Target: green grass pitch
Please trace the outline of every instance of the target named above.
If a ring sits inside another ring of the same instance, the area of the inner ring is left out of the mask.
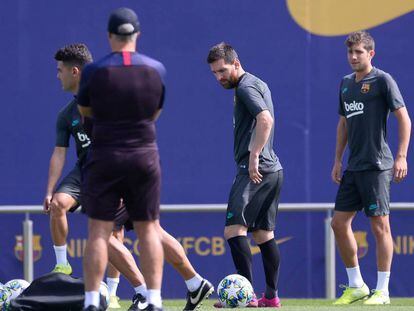
[[[332,306],[332,300],[316,299],[282,299],[282,306],[281,311],[323,311],[334,310],[343,311],[341,310],[362,311],[414,311],[414,298],[391,298],[391,305],[377,306],[364,306],[360,301],[348,306]],[[185,300],[164,300],[164,311],[182,311],[185,304]],[[206,310],[206,311],[219,310],[212,307],[216,299],[213,298],[205,301],[199,310],[201,311]],[[131,303],[129,300],[121,300],[122,309],[108,309],[112,311],[118,310],[120,311],[127,310]],[[258,308],[253,310],[269,311],[276,309],[266,308]],[[232,310],[230,309],[221,309],[224,310]],[[253,309],[245,309],[249,311]]]

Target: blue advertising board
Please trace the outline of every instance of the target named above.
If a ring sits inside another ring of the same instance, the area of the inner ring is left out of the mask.
[[[280,297],[299,297],[320,298],[325,297],[325,255],[324,224],[325,212],[281,212],[278,217],[276,235],[281,254],[281,269],[279,283]],[[209,279],[216,286],[224,276],[235,272],[228,246],[223,237],[224,213],[215,212],[207,213],[163,213],[161,223],[166,230],[174,235],[184,248],[192,264],[199,274]],[[408,268],[412,265],[414,253],[414,230],[405,220],[410,214],[402,212],[394,212],[392,217],[394,248],[394,257],[390,287],[390,295],[405,297],[414,295],[414,289],[412,285],[412,274]],[[5,282],[11,279],[23,277],[22,259],[23,259],[21,215],[3,215],[4,229],[0,245],[1,252],[0,261],[0,282]],[[35,278],[51,271],[54,266],[55,259],[48,226],[48,217],[44,215],[31,215],[34,222],[33,255],[35,261],[34,268]],[[354,228],[358,244],[358,253],[363,276],[369,287],[375,287],[376,277],[375,243],[367,221],[361,214],[356,220]],[[74,214],[69,216],[70,230],[68,241],[68,259],[74,269],[74,276],[82,277],[82,257],[87,235],[86,229],[87,225],[86,217],[80,214]],[[163,297],[168,298],[185,298],[186,288],[179,274],[165,263],[163,283]],[[254,286],[257,293],[263,292],[265,285],[261,257],[258,247],[252,243]],[[138,241],[135,235],[131,232],[126,235],[125,244],[139,263]],[[132,296],[133,289],[123,277],[117,293],[126,300]],[[345,270],[337,254],[337,284],[346,284],[347,280]]]

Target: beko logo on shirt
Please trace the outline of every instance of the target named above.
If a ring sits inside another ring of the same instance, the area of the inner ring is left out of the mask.
[[[86,134],[80,133],[78,132],[77,134],[79,141],[83,143],[83,142],[87,142],[83,144],[82,145],[83,149],[84,148],[89,146],[91,142],[90,141],[90,140]]]
[[[354,99],[354,101],[350,103],[344,102],[344,107],[347,112],[352,112],[345,117],[349,118],[356,115],[363,114],[364,112],[364,104],[361,102],[356,102]]]

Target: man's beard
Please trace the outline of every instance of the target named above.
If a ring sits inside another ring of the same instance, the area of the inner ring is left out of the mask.
[[[367,65],[357,64],[354,68],[353,66],[353,71],[356,72],[361,72],[365,71],[368,67]]]
[[[237,81],[232,81],[229,79],[230,80],[226,80],[225,83],[221,83],[222,86],[226,89],[232,89],[236,87],[237,85]]]

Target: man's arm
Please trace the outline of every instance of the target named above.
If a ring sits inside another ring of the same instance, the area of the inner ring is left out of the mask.
[[[337,127],[337,132],[336,145],[334,165],[332,170],[331,175],[333,181],[338,184],[341,182],[342,166],[342,160],[343,156],[347,143],[347,129],[346,120],[344,116],[340,116]]]
[[[398,182],[402,181],[406,176],[408,172],[407,161],[407,153],[410,139],[411,129],[411,121],[407,111],[406,107],[402,107],[394,111],[394,114],[397,119],[398,123],[398,131],[399,141],[398,150],[395,158],[394,165],[394,181]]]
[[[67,148],[65,147],[55,147],[52,155],[50,160],[49,169],[48,181],[47,186],[45,198],[43,203],[43,207],[44,211],[49,212],[49,207],[53,194],[56,185],[62,173],[63,168],[65,163]]]
[[[259,156],[269,138],[274,121],[269,111],[270,110],[264,110],[258,114],[257,113],[256,119],[255,136],[254,136],[251,144],[249,162],[249,175],[251,180],[255,183],[260,183],[263,177],[260,173],[258,168],[259,164]]]
[[[166,91],[164,84],[162,87],[162,93],[158,107],[157,111],[155,113],[152,118],[153,121],[157,121],[162,111],[164,103],[165,97],[165,89]]]

